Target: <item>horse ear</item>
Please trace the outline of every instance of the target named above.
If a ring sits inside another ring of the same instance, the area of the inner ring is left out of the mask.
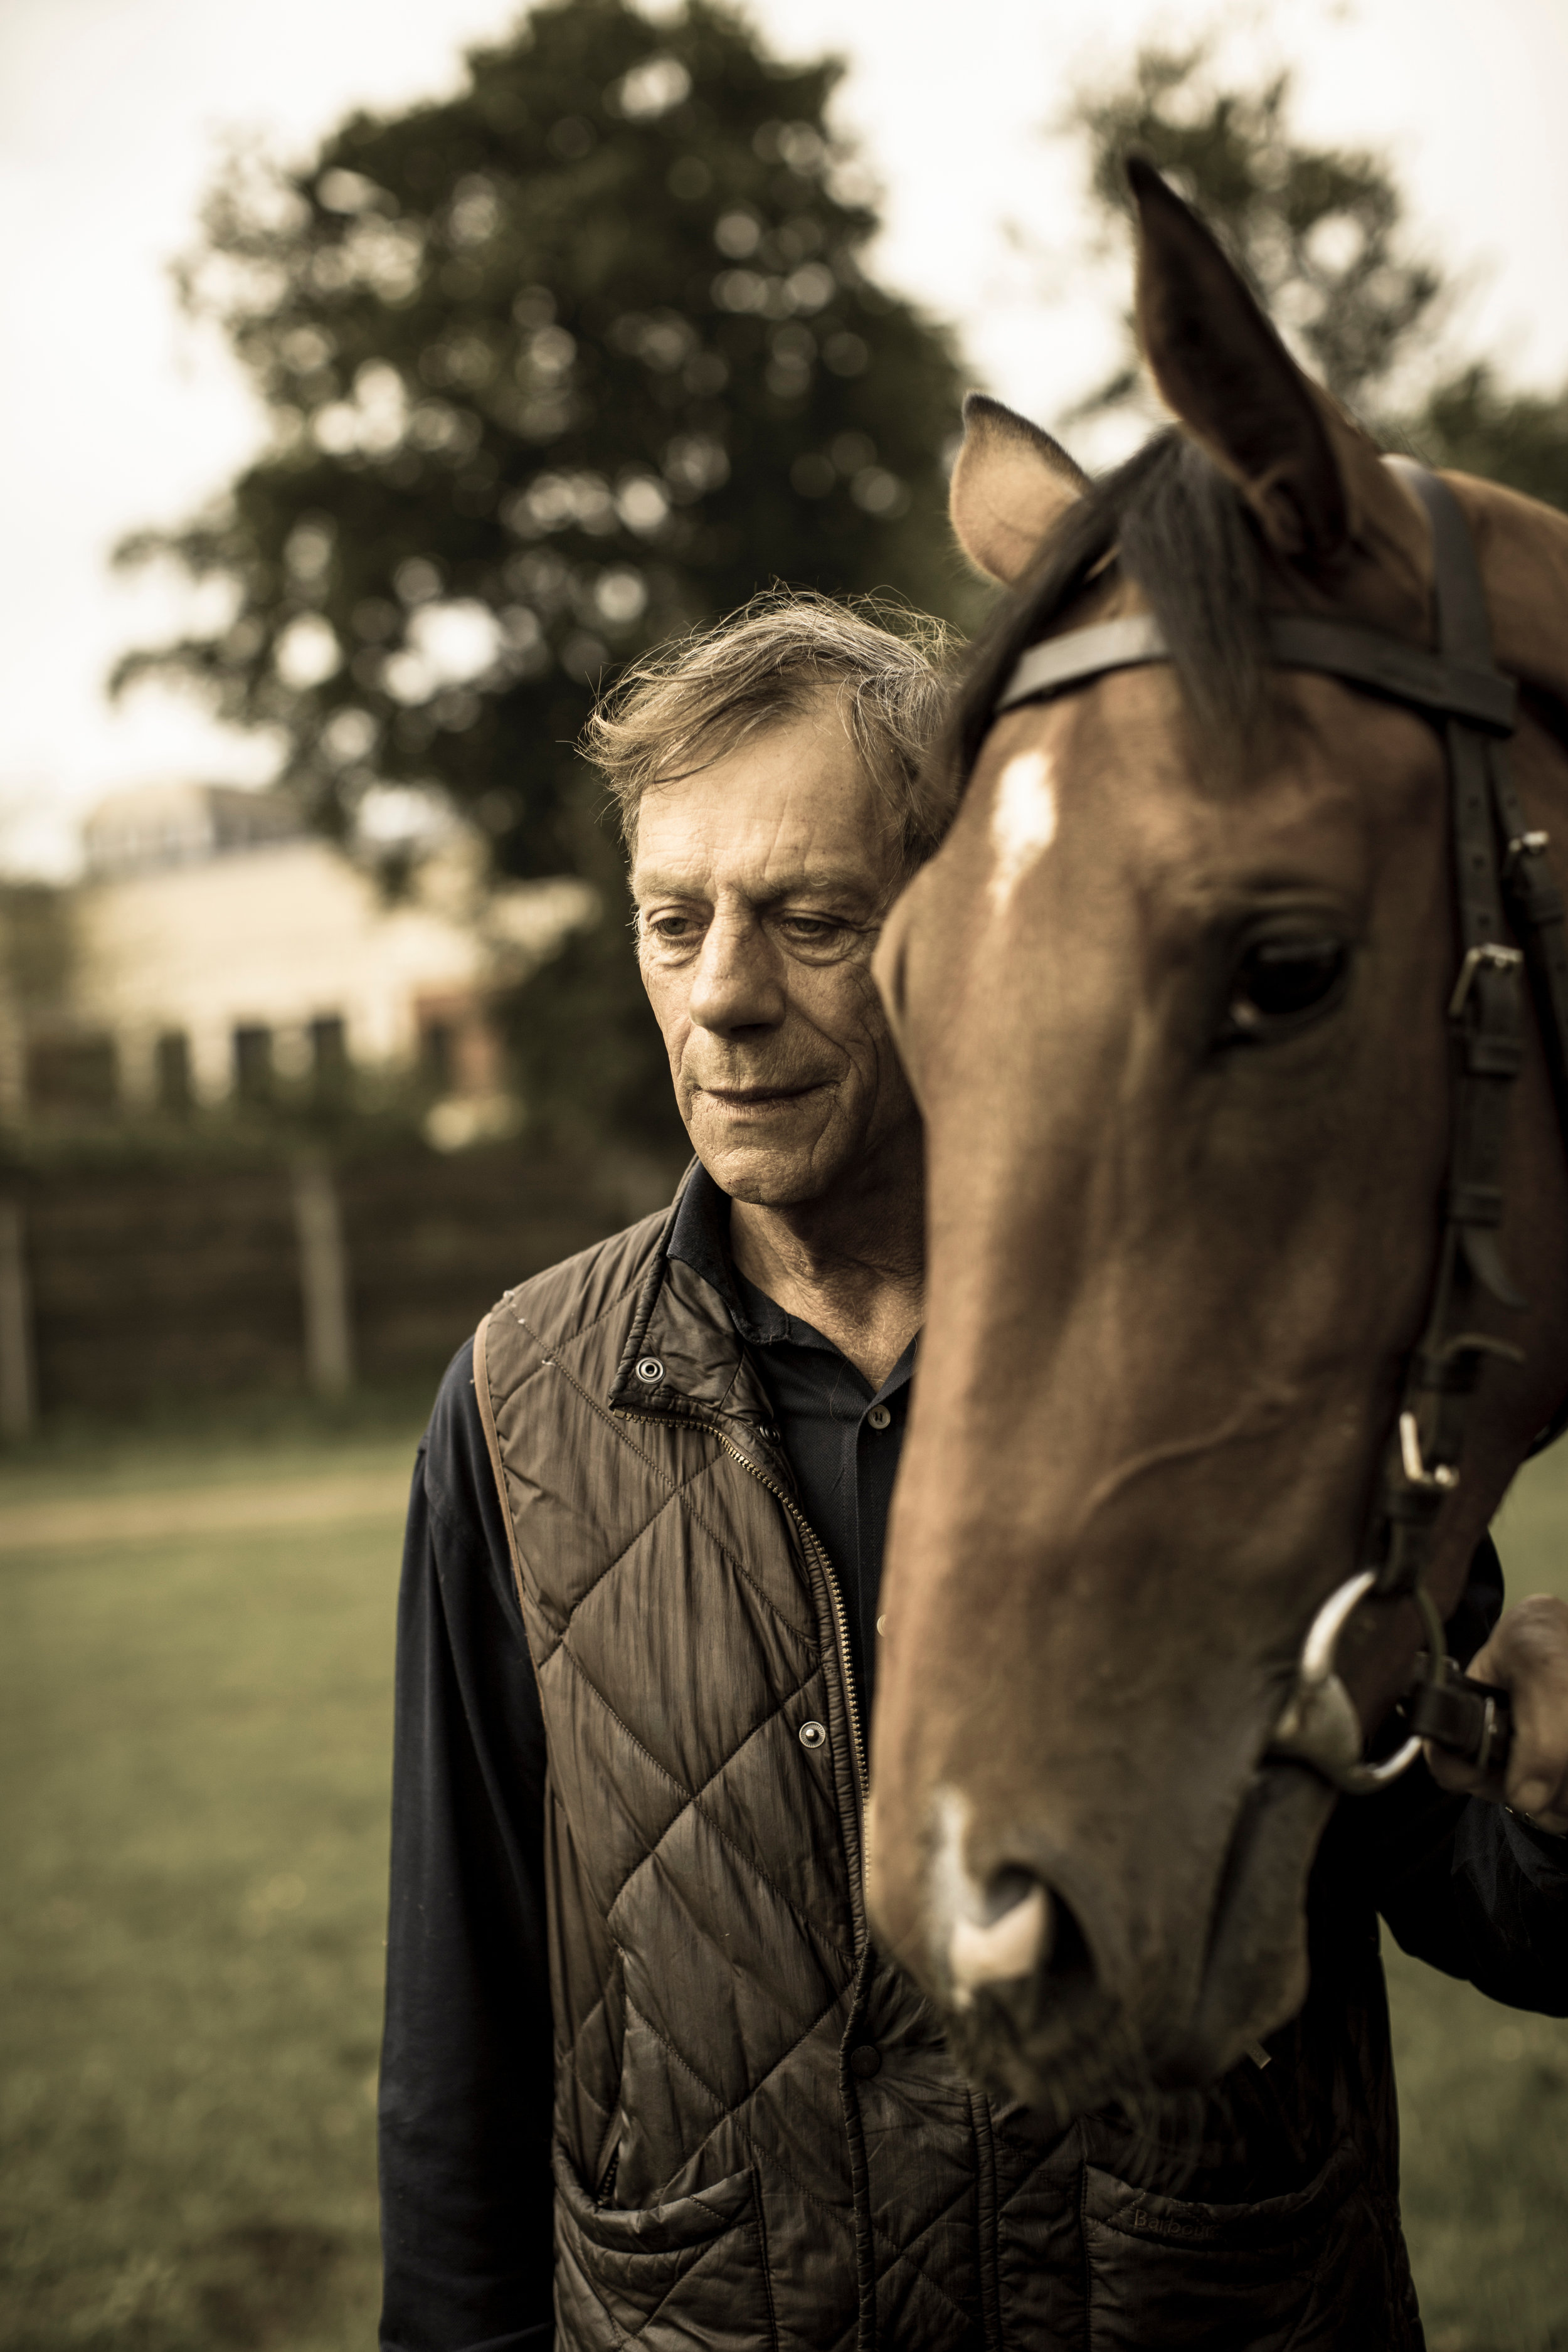
[[[1133,156],[1126,168],[1140,222],[1136,311],[1140,340],[1160,391],[1171,409],[1219,467],[1239,485],[1272,544],[1289,559],[1320,564],[1340,553],[1352,535],[1351,504],[1330,414],[1207,228],[1145,160]]]
[[[963,550],[978,570],[1004,584],[1013,585],[1026,572],[1048,528],[1089,489],[1088,478],[1063,448],[1042,430],[986,395],[971,392],[963,403],[964,438],[952,471],[949,517]]]

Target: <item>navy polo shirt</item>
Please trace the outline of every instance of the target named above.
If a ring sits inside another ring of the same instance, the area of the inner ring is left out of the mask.
[[[864,1719],[869,1718],[875,1665],[877,1602],[890,1500],[904,1431],[917,1342],[913,1340],[881,1385],[875,1388],[828,1339],[802,1318],[790,1315],[740,1273],[729,1252],[730,1200],[700,1163],[685,1186],[667,1251],[691,1267],[719,1293],[761,1376],[795,1483],[799,1506],[828,1556],[840,1588]]]

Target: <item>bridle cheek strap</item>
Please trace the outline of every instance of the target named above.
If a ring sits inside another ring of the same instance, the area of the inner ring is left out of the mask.
[[[1414,1599],[1426,1631],[1422,1701],[1443,1698],[1448,1663],[1425,1580],[1437,1515],[1458,1485],[1467,1412],[1487,1355],[1521,1360],[1521,1349],[1474,1328],[1479,1294],[1515,1310],[1524,1305],[1500,1258],[1501,1172],[1510,1089],[1522,1065],[1525,1034],[1520,978],[1526,959],[1561,1120],[1568,1134],[1568,951],[1563,901],[1546,860],[1546,834],[1529,830],[1509,775],[1504,745],[1518,721],[1518,685],[1495,668],[1482,583],[1468,528],[1455,495],[1436,476],[1406,459],[1390,458],[1432,524],[1439,644],[1435,653],[1367,627],[1280,613],[1266,617],[1266,640],[1274,665],[1328,675],[1411,709],[1442,729],[1449,782],[1460,958],[1448,1004],[1452,1129],[1436,1268],[1425,1329],[1409,1360],[1355,1574],[1325,1601],[1307,1636],[1296,1688],[1271,1751],[1308,1762],[1343,1790],[1380,1787],[1420,1751],[1419,1736],[1383,1764],[1361,1763],[1353,1708],[1333,1668],[1339,1633],[1362,1599]],[[994,707],[994,716],[1121,669],[1170,661],[1173,656],[1153,615],[1139,614],[1067,633],[1025,651]]]

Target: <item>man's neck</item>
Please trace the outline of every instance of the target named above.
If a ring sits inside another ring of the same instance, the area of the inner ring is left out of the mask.
[[[735,1200],[731,1206],[731,1251],[741,1274],[786,1312],[799,1317],[832,1341],[876,1388],[881,1386],[920,1328],[923,1311],[923,1202],[919,1175],[902,1171],[887,1182],[868,1182],[853,1195],[773,1208]]]

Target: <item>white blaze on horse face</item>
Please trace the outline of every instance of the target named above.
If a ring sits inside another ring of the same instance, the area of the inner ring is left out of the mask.
[[[938,1824],[930,1882],[931,1942],[952,1984],[954,2007],[963,2010],[971,2006],[978,1987],[1015,1981],[1030,1975],[1048,1954],[1051,1925],[1049,1897],[1038,1884],[992,1919],[986,1894],[969,1868],[963,1850],[971,1807],[962,1793],[950,1788],[937,1792]]]
[[[989,885],[994,913],[1003,916],[1018,884],[1052,845],[1057,828],[1057,804],[1051,779],[1051,762],[1045,752],[1037,750],[1016,753],[1002,771],[992,813],[991,830],[995,863]]]

